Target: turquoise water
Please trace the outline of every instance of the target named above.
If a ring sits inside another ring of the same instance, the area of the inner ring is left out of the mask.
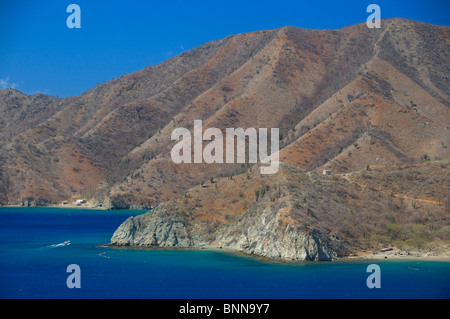
[[[415,260],[284,264],[212,251],[118,249],[100,246],[109,242],[113,231],[129,216],[144,213],[140,211],[102,211],[75,209],[37,208],[0,208],[0,298],[219,298],[374,298],[450,298],[450,262],[427,262]],[[370,263],[377,263],[381,269],[381,289],[368,289],[365,280],[370,274],[365,271]],[[69,289],[65,283],[69,274],[66,270],[69,264],[78,264],[81,270],[81,289]],[[56,246],[67,240],[72,241],[70,246]]]

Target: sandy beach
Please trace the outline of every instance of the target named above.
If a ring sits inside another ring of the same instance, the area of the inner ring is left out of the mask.
[[[395,248],[386,251],[370,252],[362,252],[355,256],[344,257],[341,259],[356,260],[393,260],[391,259],[399,260],[405,260],[409,259],[429,261],[439,261],[450,262],[450,252],[448,249],[442,248],[442,250],[438,252],[430,251],[406,251]]]

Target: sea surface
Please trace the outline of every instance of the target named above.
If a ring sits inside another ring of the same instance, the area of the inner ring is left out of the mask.
[[[265,299],[334,298],[450,298],[450,262],[411,260],[300,263],[294,264],[264,261],[260,259],[217,251],[199,250],[146,250],[106,247],[101,245],[108,243],[115,230],[127,217],[144,213],[143,211],[104,211],[77,209],[39,208],[0,208],[0,298],[40,298],[165,298],[214,299],[261,298]],[[367,266],[374,263],[380,266],[380,278],[381,288],[368,288],[366,282],[368,275]],[[79,265],[81,288],[67,288],[67,278],[73,274],[67,271],[67,267],[73,264]],[[61,244],[70,240],[70,246]]]

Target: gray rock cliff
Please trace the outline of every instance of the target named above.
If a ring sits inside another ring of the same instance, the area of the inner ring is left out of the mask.
[[[270,207],[265,208],[258,206],[252,207],[240,219],[216,229],[213,235],[200,225],[190,225],[183,221],[177,214],[168,212],[165,206],[161,205],[146,214],[128,218],[114,233],[111,240],[112,246],[161,247],[192,248],[227,248],[259,256],[281,260],[304,261],[323,261],[332,260],[337,257],[337,253],[329,247],[326,241],[322,239],[319,233],[315,231],[309,233],[301,230],[298,227],[280,222],[280,214],[278,210]]]

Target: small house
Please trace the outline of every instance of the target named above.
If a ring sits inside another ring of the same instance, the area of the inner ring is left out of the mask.
[[[77,200],[73,203],[76,205],[80,205],[87,202],[85,201],[87,200],[81,199]]]

